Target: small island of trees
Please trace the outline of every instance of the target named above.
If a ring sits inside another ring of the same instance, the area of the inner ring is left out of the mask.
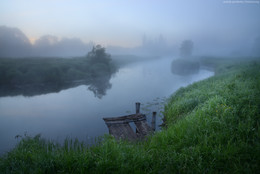
[[[1,90],[0,96],[13,95],[17,95],[21,94],[26,96],[30,96],[42,93],[57,92],[64,89],[82,84],[90,85],[90,89],[95,93],[95,95],[100,97],[105,94],[106,89],[110,87],[109,81],[111,77],[111,75],[117,71],[116,66],[112,63],[110,55],[106,53],[105,48],[97,44],[85,57],[73,58],[68,59],[62,58],[0,58],[0,86]]]

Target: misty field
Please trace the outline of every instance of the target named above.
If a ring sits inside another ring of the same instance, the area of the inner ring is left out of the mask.
[[[256,173],[260,170],[259,166],[260,156],[259,128],[260,108],[260,61],[243,61],[243,63],[231,63],[220,62],[218,59],[203,63],[215,66],[216,74],[215,76],[180,89],[170,97],[164,111],[166,127],[161,131],[157,132],[146,140],[142,142],[131,143],[124,141],[117,142],[111,137],[106,135],[97,141],[96,145],[90,147],[84,143],[77,140],[65,140],[64,144],[60,145],[43,139],[39,136],[32,137],[24,136],[15,148],[0,158],[0,169],[1,173]]]

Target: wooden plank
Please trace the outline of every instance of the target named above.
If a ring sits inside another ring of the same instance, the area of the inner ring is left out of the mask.
[[[134,140],[145,137],[147,135],[151,133],[155,130],[155,120],[156,112],[153,113],[153,128],[148,125],[146,121],[146,117],[144,114],[140,114],[140,103],[137,102],[136,105],[136,114],[134,114],[123,116],[117,117],[103,118],[109,130],[109,134],[113,135],[117,140],[122,139]],[[133,122],[136,126],[136,134],[128,123]]]
[[[138,137],[143,138],[143,137],[148,135],[153,132],[153,129],[148,125],[146,121],[136,121],[138,122],[134,122],[136,126],[136,130],[137,134]]]
[[[137,138],[137,136],[134,132],[131,127],[128,123],[120,124],[108,124],[110,123],[107,124],[109,131],[109,133],[114,136],[117,140],[122,139],[126,139],[131,140],[129,141],[136,140]]]
[[[146,116],[143,114],[132,114],[130,115],[117,117],[103,118],[103,120],[107,123],[114,124],[123,123],[127,123],[131,122],[138,121],[146,120]]]

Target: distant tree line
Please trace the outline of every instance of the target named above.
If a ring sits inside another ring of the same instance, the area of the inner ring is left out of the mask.
[[[0,57],[14,57],[12,58],[20,57],[32,57],[36,56],[47,57],[54,57],[52,56],[64,57],[83,56],[86,52],[86,50],[90,50],[94,44],[91,42],[87,44],[83,42],[78,38],[63,38],[59,40],[57,37],[50,35],[45,35],[36,40],[33,45],[26,35],[22,31],[17,28],[12,28],[4,26],[0,26]]]
[[[193,50],[193,48],[194,44],[192,40],[184,40],[181,45],[180,50],[180,56],[183,58],[187,58],[191,57]]]
[[[253,50],[253,55],[256,56],[258,56],[259,58],[260,54],[260,36],[258,36],[254,41],[253,48],[252,52]]]

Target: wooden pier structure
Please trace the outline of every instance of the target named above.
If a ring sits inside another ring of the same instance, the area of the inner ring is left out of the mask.
[[[152,127],[150,127],[147,123],[146,119],[146,115],[140,113],[140,103],[136,103],[136,114],[134,114],[123,116],[117,117],[103,118],[109,130],[109,134],[115,137],[117,140],[122,139],[126,139],[132,141],[140,139],[142,139],[147,135],[152,134],[155,130],[155,129],[156,112],[153,112],[152,123]],[[132,122],[134,123],[136,127],[136,131],[133,130],[129,123],[133,123]]]

